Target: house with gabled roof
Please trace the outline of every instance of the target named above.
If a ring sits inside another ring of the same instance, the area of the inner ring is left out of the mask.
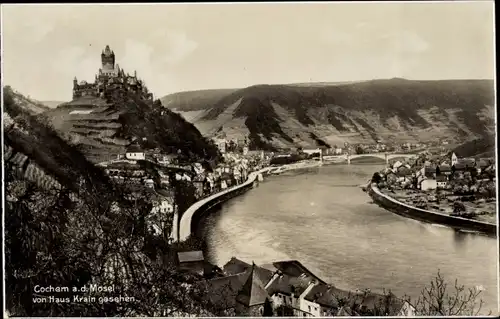
[[[137,161],[138,160],[145,160],[145,152],[136,144],[132,144],[127,148],[125,156],[127,158],[125,159]]]
[[[255,270],[256,266],[253,264],[249,274],[243,286],[239,291],[236,297],[235,310],[237,316],[267,316],[272,315],[272,308],[271,299],[264,286],[264,284]]]
[[[313,286],[315,282],[313,278],[304,274],[298,277],[292,276],[287,274],[283,274],[281,271],[277,271],[269,282],[265,287],[272,299],[275,308],[281,306],[285,306],[294,309],[294,313],[300,312],[305,307],[301,307],[302,301],[301,297],[309,288]]]
[[[444,189],[448,188],[448,178],[444,175],[438,175],[436,178],[436,188]]]
[[[396,297],[392,294],[385,295],[369,292],[357,293],[353,293],[339,289],[330,285],[324,285],[320,284],[311,289],[304,299],[308,301],[308,305],[312,310],[314,316],[322,317],[337,316],[364,316],[369,315],[398,316],[411,315],[414,310],[410,304]]]
[[[208,292],[207,296],[214,305],[220,310],[233,311],[240,316],[252,315],[257,316],[263,316],[259,313],[267,302],[264,299],[264,304],[261,303],[263,294],[262,289],[272,276],[272,272],[256,265],[246,263],[233,257],[223,268],[224,273],[228,276],[211,279],[206,282]],[[273,302],[268,298],[271,303]]]
[[[187,272],[196,273],[200,275],[205,275],[206,263],[202,251],[187,251],[185,252],[178,252],[177,257],[179,270]]]
[[[439,173],[444,175],[448,176],[452,174],[452,170],[450,165],[444,164],[443,164],[439,166],[438,165],[439,169]],[[438,170],[437,168],[435,169]]]
[[[399,167],[396,174],[397,176],[397,180],[400,182],[406,182],[410,181],[413,173],[410,168],[409,168],[405,166],[400,166],[402,167]]]

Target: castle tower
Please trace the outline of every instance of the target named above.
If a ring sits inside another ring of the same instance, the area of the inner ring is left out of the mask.
[[[101,55],[102,69],[104,73],[111,72],[113,72],[115,68],[115,56],[114,52],[110,49],[109,45],[106,45],[105,49],[103,50]]]
[[[73,80],[73,86],[76,87],[77,87],[78,83],[76,75]]]

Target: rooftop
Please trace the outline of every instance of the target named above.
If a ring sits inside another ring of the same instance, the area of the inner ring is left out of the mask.
[[[236,297],[236,301],[237,301],[249,307],[251,306],[264,304],[266,300],[269,296],[267,292],[264,287],[265,285],[259,277],[255,270],[256,267],[254,263],[251,268],[250,272],[245,283],[241,289]]]
[[[127,148],[127,153],[140,153],[144,151],[138,146],[139,145],[134,144],[133,144],[128,147]]]
[[[398,170],[397,175],[402,176],[410,176],[412,175],[412,171],[408,168],[404,166],[401,166]]]
[[[193,262],[204,261],[203,251],[189,251],[187,252],[178,252],[178,258],[180,263],[187,262]]]
[[[306,276],[296,277],[285,274],[282,274],[272,282],[267,289],[268,293],[271,295],[278,293],[289,295],[293,295],[297,296],[301,295],[313,281],[313,278]]]
[[[440,172],[447,172],[451,171],[451,166],[449,165],[442,165],[438,167],[440,168]]]
[[[248,268],[242,272],[232,275],[224,277],[212,279],[207,282],[209,292],[208,296],[212,302],[222,309],[227,309],[235,306],[237,296],[242,291],[245,284],[250,278],[250,274],[252,275],[251,280],[255,282],[258,285],[262,284],[262,289],[272,276],[272,272],[268,270],[258,266],[248,264],[234,258],[233,257],[229,263],[242,265],[244,264],[248,265]],[[252,289],[250,289],[250,296],[253,292],[253,297],[247,298],[240,296],[238,301],[253,303],[257,302],[262,292],[260,288],[256,288],[252,293]],[[233,271],[239,271],[236,267]]]
[[[446,182],[447,180],[446,176],[440,175],[439,174],[436,178],[436,181],[439,182]]]
[[[313,278],[318,282],[325,284],[327,283],[325,282],[315,275],[313,273],[297,260],[290,260],[288,261],[274,262],[273,265],[276,270],[280,270],[283,274],[286,274],[291,276],[298,277],[302,275],[303,274],[305,274]]]
[[[335,287],[323,284],[319,284],[314,287],[304,298],[309,301],[315,302],[323,306],[336,308],[339,304],[338,300],[348,298],[354,295],[347,291],[341,290]]]

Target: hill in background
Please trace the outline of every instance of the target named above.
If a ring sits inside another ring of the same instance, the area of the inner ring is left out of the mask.
[[[457,156],[462,158],[465,157],[472,157],[495,158],[495,135],[489,135],[481,138],[474,139],[456,147],[453,151]]]
[[[64,103],[66,103],[67,102],[59,101],[40,101],[40,103],[48,107],[49,108],[55,108],[60,105]]]
[[[230,138],[240,138],[249,137],[253,147],[268,149],[287,147],[304,147],[350,143],[372,143],[377,140],[385,142],[427,142],[442,138],[459,142],[494,134],[494,84],[492,80],[464,80],[418,81],[396,78],[385,80],[376,80],[354,83],[323,84],[258,85],[240,89],[208,90],[176,93],[162,98],[163,105],[180,114],[195,125],[205,136],[225,135]]]

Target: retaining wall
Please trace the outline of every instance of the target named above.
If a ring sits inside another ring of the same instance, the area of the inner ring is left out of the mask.
[[[390,211],[399,215],[421,221],[431,223],[441,224],[447,226],[457,229],[479,232],[487,235],[497,237],[497,226],[494,224],[453,216],[418,208],[401,202],[381,192],[375,184],[370,184],[367,191],[374,201],[376,203]]]
[[[230,199],[235,197],[252,188],[255,181],[259,174],[263,174],[271,168],[264,168],[262,170],[250,173],[246,181],[239,185],[232,187],[203,199],[195,203],[184,212],[180,220],[179,227],[179,240],[182,241],[186,240],[195,230],[201,216],[213,207]]]

